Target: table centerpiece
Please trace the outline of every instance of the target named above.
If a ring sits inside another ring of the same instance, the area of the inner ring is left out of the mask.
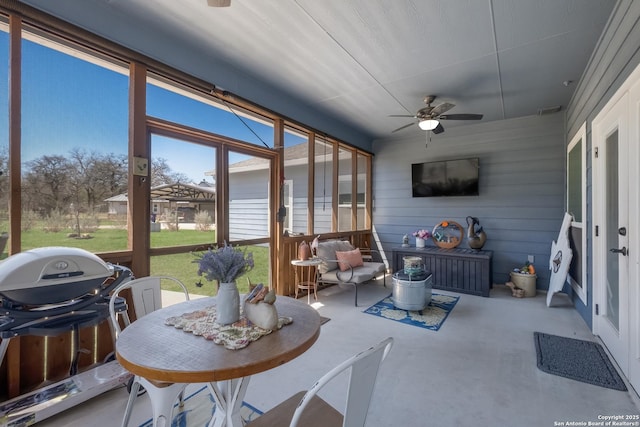
[[[218,287],[216,306],[216,322],[223,325],[233,324],[240,319],[240,301],[239,292],[235,279],[252,270],[254,266],[253,254],[237,247],[235,248],[225,242],[223,246],[211,249],[199,255],[198,259],[193,262],[198,262],[198,275],[203,276],[210,281],[217,281]]]

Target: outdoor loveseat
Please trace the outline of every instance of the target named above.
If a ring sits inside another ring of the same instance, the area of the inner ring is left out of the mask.
[[[357,307],[357,291],[358,285],[365,283],[382,275],[385,288],[386,286],[386,266],[379,252],[375,250],[356,248],[352,246],[350,242],[341,240],[330,240],[326,241],[318,242],[315,251],[317,257],[323,260],[318,269],[318,284],[327,284],[352,285],[355,291],[355,304]]]

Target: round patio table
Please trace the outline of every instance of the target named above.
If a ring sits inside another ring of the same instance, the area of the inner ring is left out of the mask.
[[[291,317],[293,322],[258,339],[242,349],[232,350],[206,339],[165,324],[167,318],[181,315],[215,305],[215,297],[190,300],[155,311],[137,320],[123,330],[116,341],[116,357],[123,367],[134,374],[156,382],[181,383],[208,383],[217,405],[214,416],[209,425],[219,427],[234,427],[243,425],[239,412],[251,375],[282,365],[302,354],[314,344],[320,334],[320,317],[316,310],[300,301],[288,297],[278,296],[275,304],[279,317]]]

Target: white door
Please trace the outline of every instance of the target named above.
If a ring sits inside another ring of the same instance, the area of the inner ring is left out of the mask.
[[[629,244],[630,248],[629,257],[629,335],[630,339],[629,350],[629,371],[627,375],[636,392],[640,395],[640,75],[640,67],[632,75],[636,77],[630,91],[629,108],[630,125],[629,140],[629,215],[630,223]]]
[[[593,207],[594,323],[594,331],[602,340],[624,373],[636,389],[640,391],[640,380],[638,376],[640,361],[638,330],[638,282],[629,278],[637,277],[638,225],[637,203],[639,190],[638,186],[637,140],[631,141],[634,132],[629,127],[631,112],[630,94],[627,90],[623,95],[615,98],[593,122],[592,146],[593,172]]]

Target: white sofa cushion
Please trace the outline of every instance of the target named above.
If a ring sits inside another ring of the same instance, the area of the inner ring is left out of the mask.
[[[359,284],[371,280],[381,273],[385,272],[385,264],[376,262],[364,262],[362,266],[356,267],[343,272],[337,268],[322,274],[321,280],[324,282],[338,282]]]

